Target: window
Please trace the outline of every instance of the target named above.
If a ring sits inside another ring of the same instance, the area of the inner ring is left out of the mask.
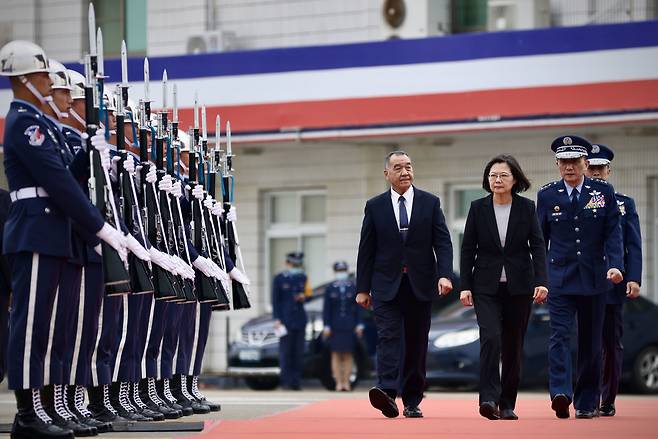
[[[147,42],[146,0],[93,0],[96,17],[97,26],[101,27],[103,34],[104,56],[109,57],[120,57],[121,41],[126,40],[128,54],[145,54]]]
[[[270,288],[273,277],[285,268],[285,259],[287,253],[295,251],[303,251],[305,256],[304,261],[305,269],[312,287],[322,284],[330,279],[330,270],[327,261],[326,238],[326,194],[324,190],[300,190],[298,191],[282,191],[270,192],[265,195],[267,261],[265,271],[267,282]]]
[[[448,218],[453,246],[453,264],[457,271],[460,271],[460,256],[465,224],[471,202],[479,198],[486,196],[488,194],[482,188],[475,185],[455,185],[450,188],[450,201],[449,218]]]

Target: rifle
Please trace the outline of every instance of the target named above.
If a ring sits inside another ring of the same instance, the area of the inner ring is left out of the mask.
[[[99,98],[102,94],[104,73],[103,66],[103,47],[102,34],[100,27],[96,33],[94,8],[90,3],[88,18],[90,51],[85,57],[85,102],[86,118],[87,148],[90,162],[89,195],[92,202],[100,211],[107,222],[118,228],[119,222],[108,172],[101,165],[99,152],[95,150],[90,139],[95,135],[99,126],[101,102]],[[107,295],[110,296],[130,293],[130,278],[126,264],[121,258],[118,252],[107,243],[101,240],[102,262]]]
[[[232,154],[230,121],[226,123],[226,146],[227,146],[222,177],[222,196],[224,208],[224,216],[223,220],[225,232],[225,242],[230,256],[235,263],[236,267],[245,273],[243,260],[240,247],[236,224],[227,219],[228,214],[233,202],[233,194],[234,182],[232,162],[233,154]],[[249,293],[247,286],[234,280],[232,281],[233,301],[233,309],[243,309],[250,308]]]

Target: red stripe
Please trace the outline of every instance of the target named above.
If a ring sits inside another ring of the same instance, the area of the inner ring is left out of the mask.
[[[207,109],[211,121],[218,112],[224,120],[230,120],[234,133],[262,131],[278,131],[288,129],[310,129],[361,126],[476,120],[481,117],[513,118],[534,116],[573,115],[586,113],[632,111],[658,109],[658,80],[614,82],[581,85],[507,89],[422,95],[313,101],[231,106],[214,106]],[[192,109],[181,109],[179,113],[181,129],[187,129],[193,122]],[[5,124],[0,118],[0,132]]]

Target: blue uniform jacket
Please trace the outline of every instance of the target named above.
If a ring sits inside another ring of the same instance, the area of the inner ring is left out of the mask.
[[[626,283],[629,281],[634,281],[641,285],[642,271],[642,239],[641,239],[639,218],[634,201],[631,197],[621,193],[616,193],[617,203],[620,212],[620,216],[623,244],[624,270],[624,281],[617,285],[608,292],[607,303],[612,304],[622,304],[626,296]]]
[[[564,181],[560,180],[546,185],[538,191],[537,214],[547,247],[549,294],[568,294],[591,295],[602,293],[610,289],[613,284],[606,279],[607,270],[611,268],[623,269],[621,238],[620,215],[613,187],[605,182],[585,177],[576,210],[572,212],[571,204]]]
[[[294,300],[294,296],[305,292],[307,277],[305,273],[292,273],[287,270],[276,275],[273,281],[272,296],[273,317],[283,323],[288,330],[297,330],[305,328],[307,321],[307,317],[303,302],[298,302]]]
[[[41,111],[27,102],[14,100],[11,105],[5,121],[4,148],[4,163],[10,191],[31,187],[43,187],[50,197],[24,199],[13,203],[4,231],[3,252],[7,254],[22,252],[34,252],[61,257],[72,257],[71,220],[78,223],[87,234],[94,234],[102,228],[104,221],[97,209],[92,205],[67,167],[59,145],[59,138]]]
[[[323,319],[324,325],[334,331],[347,330],[354,330],[357,326],[361,324],[361,310],[354,299],[356,295],[356,285],[354,281],[350,280],[336,280],[327,287],[324,294]]]

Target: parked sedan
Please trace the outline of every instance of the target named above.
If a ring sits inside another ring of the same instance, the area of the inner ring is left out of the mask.
[[[476,387],[479,381],[479,330],[473,308],[465,308],[459,303],[455,303],[438,314],[432,321],[428,350],[427,369],[427,377],[430,385]],[[641,393],[658,393],[658,333],[654,324],[658,319],[658,306],[646,299],[641,297],[626,303],[624,311],[624,354],[622,383]],[[532,311],[524,345],[524,356],[522,385],[548,385],[548,344],[550,333],[550,318],[547,305],[534,305]],[[575,343],[573,347],[575,357]],[[575,342],[575,336],[571,339]]]

